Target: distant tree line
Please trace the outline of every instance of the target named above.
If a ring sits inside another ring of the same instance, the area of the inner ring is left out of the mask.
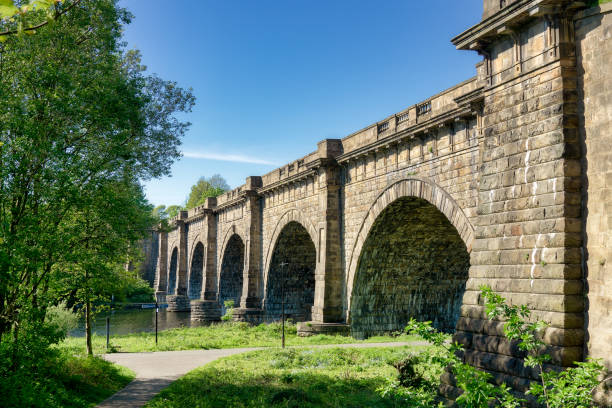
[[[205,200],[210,197],[217,197],[230,189],[230,187],[225,179],[220,174],[216,174],[208,178],[202,176],[192,187],[189,195],[186,200],[184,205],[171,205],[167,207],[164,205],[160,205],[154,208],[152,212],[154,218],[161,220],[171,219],[177,215],[180,210],[188,210],[204,204]]]

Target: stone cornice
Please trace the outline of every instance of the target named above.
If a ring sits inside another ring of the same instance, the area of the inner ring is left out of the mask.
[[[245,201],[246,199],[246,192],[241,192],[239,195],[216,206],[213,210],[214,213],[218,213],[223,210],[227,208],[241,203]]]
[[[455,45],[457,49],[468,50],[480,50],[486,47],[486,44],[500,35],[500,33],[507,31],[510,26],[518,25],[538,15],[558,13],[564,5],[575,3],[578,5],[583,3],[566,0],[520,0],[513,3],[452,39],[451,42]]]
[[[437,128],[440,126],[453,121],[457,118],[464,117],[471,117],[475,115],[471,106],[460,106],[460,107],[450,110],[425,121],[405,129],[378,141],[356,149],[337,157],[337,162],[341,164],[345,162],[377,151],[388,146],[398,144],[404,139],[413,138],[420,134],[429,132],[433,128]],[[482,87],[479,91],[482,92]]]
[[[291,184],[302,180],[309,177],[316,175],[316,169],[320,166],[316,166],[310,167],[310,164],[308,170],[299,173],[282,179],[277,181],[258,189],[257,192],[260,194],[264,194],[282,187],[288,184]],[[318,161],[323,159],[317,159]]]

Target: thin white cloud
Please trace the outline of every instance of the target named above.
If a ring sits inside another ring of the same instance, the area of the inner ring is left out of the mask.
[[[183,156],[187,158],[212,160],[229,162],[244,163],[257,164],[268,165],[276,165],[276,163],[266,160],[247,156],[238,154],[205,153],[197,152],[183,152]]]

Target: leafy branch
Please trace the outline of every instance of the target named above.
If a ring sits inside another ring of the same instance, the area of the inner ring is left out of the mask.
[[[38,29],[42,28],[50,22],[58,19],[80,3],[83,0],[75,0],[66,7],[62,9],[58,8],[62,0],[32,0],[19,7],[16,6],[13,0],[0,0],[0,19],[5,19],[11,22],[17,22],[17,29],[11,29],[0,32],[0,41],[3,41],[3,36],[18,34],[24,32],[34,33]],[[32,26],[26,27],[23,26],[23,21],[18,21],[17,16],[22,18],[28,13],[33,11],[46,9],[47,18],[46,20]]]

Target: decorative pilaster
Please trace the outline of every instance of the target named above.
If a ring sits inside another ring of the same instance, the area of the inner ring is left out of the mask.
[[[205,249],[203,271],[203,284],[200,299],[191,301],[191,321],[203,321],[207,322],[220,321],[221,315],[221,308],[218,302],[218,291],[216,255],[217,226],[216,217],[213,211],[217,202],[216,198],[208,197],[205,202],[202,209],[200,210],[204,217],[204,231]]]
[[[166,301],[167,285],[167,275],[168,267],[167,263],[168,249],[168,236],[167,232],[160,230],[159,233],[159,243],[158,241],[159,248],[155,279],[155,295],[158,303],[163,303]]]
[[[247,177],[244,194],[245,202],[245,211],[244,215],[247,228],[245,247],[245,263],[243,275],[243,290],[239,309],[235,309],[234,316],[236,320],[242,320],[256,322],[260,319],[262,313],[263,281],[261,266],[262,262],[262,207],[261,198],[257,191],[262,185],[262,179],[258,176]]]
[[[176,221],[176,225],[178,229],[178,248],[177,271],[177,283],[176,294],[166,296],[168,307],[168,311],[190,311],[190,302],[187,293],[188,276],[187,271],[188,258],[187,249],[187,227],[184,220],[188,217],[188,211],[181,211]]]
[[[312,309],[312,322],[300,324],[298,328],[300,335],[307,335],[317,332],[341,331],[347,333],[347,327],[344,323],[343,302],[344,275],[342,270],[340,225],[341,219],[340,197],[341,179],[341,171],[334,158],[343,153],[342,142],[337,139],[328,139],[318,143],[318,153],[319,159],[311,165],[316,166],[318,175],[320,219],[317,226],[317,245],[318,249],[315,276],[315,297]]]

